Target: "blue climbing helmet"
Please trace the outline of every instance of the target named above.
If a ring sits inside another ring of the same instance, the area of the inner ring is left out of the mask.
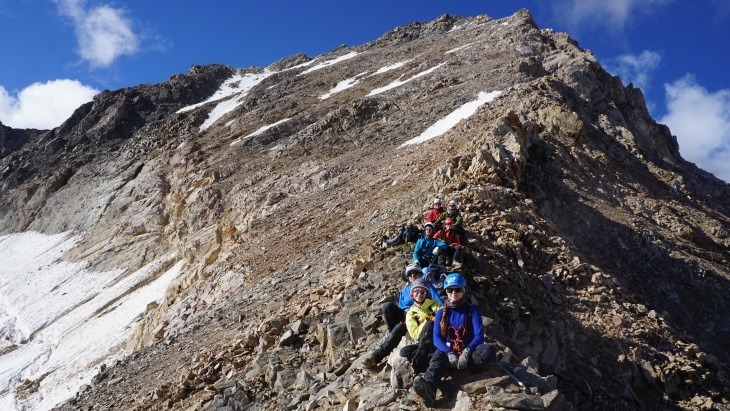
[[[466,287],[466,280],[461,274],[457,273],[452,273],[447,275],[444,281],[444,286],[443,284],[444,289],[454,287]]]

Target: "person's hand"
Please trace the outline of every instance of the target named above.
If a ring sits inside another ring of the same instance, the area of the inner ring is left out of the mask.
[[[441,250],[439,247],[435,247],[433,251],[432,250],[432,254],[435,256],[438,256],[440,254]]]
[[[455,369],[458,368],[459,358],[455,352],[453,351],[452,351],[448,353],[448,357],[450,366]]]
[[[459,370],[463,370],[467,368],[469,364],[469,362],[471,355],[471,350],[467,347],[462,353],[458,359],[458,362],[457,367]]]

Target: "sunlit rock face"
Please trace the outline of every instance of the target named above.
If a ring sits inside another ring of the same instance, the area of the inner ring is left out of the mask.
[[[220,65],[196,66],[161,83],[101,93],[55,130],[40,132],[3,128],[0,162],[0,258],[0,333],[0,395],[5,409],[47,408],[74,409],[316,409],[370,408],[414,409],[409,370],[395,350],[381,374],[361,369],[359,361],[385,333],[378,304],[402,287],[401,270],[412,258],[407,248],[381,249],[381,239],[409,222],[419,223],[434,197],[457,200],[465,221],[467,257],[459,270],[467,277],[469,301],[480,308],[487,333],[514,376],[528,384],[524,390],[498,366],[468,379],[458,375],[438,395],[437,405],[490,409],[524,401],[551,407],[658,409],[662,403],[697,410],[729,397],[725,373],[730,337],[728,290],[730,187],[682,159],[671,131],[650,118],[640,90],[624,86],[565,34],[541,29],[524,10],[504,19],[446,17],[400,27],[365,45],[341,47],[318,57],[295,55],[263,68],[238,69]],[[25,136],[22,144],[10,146],[8,135]]]

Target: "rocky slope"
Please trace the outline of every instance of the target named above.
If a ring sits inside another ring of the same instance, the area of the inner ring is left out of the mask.
[[[468,277],[471,300],[480,306],[489,335],[527,388],[522,390],[499,367],[446,381],[436,406],[457,409],[728,409],[730,394],[726,371],[730,349],[730,304],[726,297],[730,275],[730,186],[682,159],[672,132],[649,117],[641,92],[604,71],[592,55],[564,34],[539,29],[526,10],[504,19],[446,17],[399,27],[367,45],[339,48],[313,60],[298,54],[264,69],[198,66],[163,83],[101,93],[58,128],[44,133],[2,128],[0,234],[29,230],[50,233],[72,231],[85,237],[66,257],[100,270],[123,267],[130,272],[174,252],[186,264],[163,302],[151,304],[127,344],[128,358],[102,367],[95,380],[58,409],[422,409],[410,389],[411,371],[394,356],[376,372],[362,370],[357,361],[383,334],[378,305],[401,287],[400,270],[409,258],[408,249],[382,250],[379,239],[404,223],[418,220],[434,195],[458,199],[466,217],[469,252],[463,272]],[[412,139],[432,135],[483,93],[497,95],[443,133],[423,143],[403,145]],[[199,105],[226,83],[245,91]],[[40,381],[28,381],[15,390],[30,397]]]

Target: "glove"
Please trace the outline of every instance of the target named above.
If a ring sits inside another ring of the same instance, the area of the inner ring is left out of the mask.
[[[439,247],[435,247],[433,251],[432,250],[432,254],[435,256],[438,256],[440,254],[441,250]]]
[[[466,349],[462,351],[462,353],[458,359],[458,361],[457,368],[460,370],[464,370],[468,367],[470,358],[471,358],[471,351],[468,347]]]
[[[458,368],[459,358],[455,352],[453,351],[452,351],[448,353],[448,357],[450,366],[455,369]]]

